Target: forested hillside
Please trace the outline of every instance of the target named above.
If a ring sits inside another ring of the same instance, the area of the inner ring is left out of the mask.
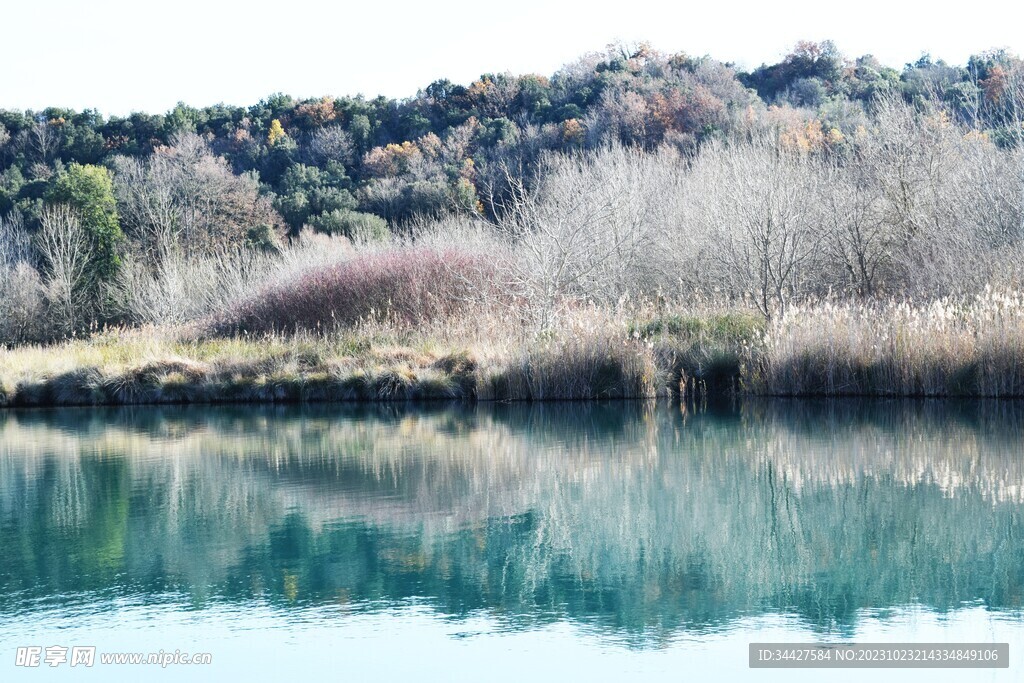
[[[507,170],[526,176],[543,151],[591,150],[615,141],[652,150],[665,142],[690,153],[709,140],[744,134],[765,126],[779,129],[797,146],[840,148],[865,125],[874,97],[895,92],[911,103],[938,99],[959,117],[986,130],[999,145],[1013,144],[1018,113],[1005,93],[1020,75],[1020,60],[1001,51],[980,54],[961,67],[924,57],[897,70],[880,64],[869,55],[849,60],[827,43],[800,43],[782,62],[739,73],[731,65],[705,57],[662,54],[647,46],[614,48],[584,57],[551,75],[486,74],[466,85],[438,79],[408,99],[341,97],[299,100],[278,93],[250,107],[220,105],[197,109],[182,103],[166,114],[139,113],[109,119],[92,110],[0,111],[0,216],[17,210],[33,230],[62,175],[78,173],[73,165],[100,165],[112,173],[123,231],[132,239],[154,228],[145,208],[160,196],[173,197],[181,230],[195,231],[195,220],[222,223],[208,239],[218,243],[259,226],[297,233],[305,224],[324,232],[380,232],[386,227],[369,213],[395,226],[414,217],[452,211],[482,214],[493,219],[507,193]],[[211,205],[215,214],[195,217],[185,205],[194,200]]]

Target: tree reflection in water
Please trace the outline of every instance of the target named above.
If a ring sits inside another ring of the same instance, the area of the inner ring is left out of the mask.
[[[819,631],[850,632],[861,610],[918,604],[938,612],[978,603],[1019,618],[1024,584],[1023,408],[1013,404],[911,402],[817,403],[779,401],[689,413],[675,405],[641,403],[411,408],[400,406],[225,407],[7,412],[0,419],[0,614],[28,613],[43,606],[82,604],[128,595],[193,604],[264,602],[286,610],[339,602],[352,610],[374,610],[415,601],[454,618],[485,612],[511,630],[563,619],[613,633],[643,646],[656,646],[674,634],[724,628],[741,616],[780,612],[798,615]]]

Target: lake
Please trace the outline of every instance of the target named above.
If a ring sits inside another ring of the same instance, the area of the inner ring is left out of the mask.
[[[666,403],[429,406],[181,407],[0,412],[0,680],[383,680],[452,681],[919,680],[1017,680],[1024,662],[1024,403],[754,401],[696,410]],[[750,670],[748,642],[1010,642],[1010,670]],[[16,666],[19,647],[95,647],[96,665]],[[167,652],[210,653],[211,664],[161,666],[100,663],[100,653]]]

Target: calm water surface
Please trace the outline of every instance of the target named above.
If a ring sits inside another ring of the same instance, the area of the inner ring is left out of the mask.
[[[697,412],[655,404],[435,407],[185,408],[0,412],[0,680],[279,680],[286,679],[462,681],[685,680],[1021,680],[1024,672],[1024,405],[1010,404],[773,402]],[[963,671],[771,671],[746,668],[749,641],[1010,641],[1011,669]],[[29,645],[95,646],[98,652],[210,652],[209,666],[15,667],[16,648]]]

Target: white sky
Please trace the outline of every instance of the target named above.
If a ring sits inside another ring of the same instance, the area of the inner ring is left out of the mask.
[[[632,42],[646,40],[662,51],[705,55],[747,66],[777,61],[800,39],[832,39],[848,57],[871,53],[895,68],[926,53],[962,64],[970,54],[999,46],[1024,54],[1024,1],[993,0],[975,5],[899,0],[861,0],[851,3],[824,3],[819,0],[734,0],[730,2],[627,2],[543,0],[365,0],[360,2],[300,0],[229,2],[222,0],[8,0],[0,10],[0,108],[90,107],[107,114],[125,114],[131,111],[164,112],[181,100],[197,107],[222,102],[247,106],[278,90],[298,97],[355,94],[407,97],[439,77],[466,84],[489,70],[549,74],[565,63],[617,40]]]

